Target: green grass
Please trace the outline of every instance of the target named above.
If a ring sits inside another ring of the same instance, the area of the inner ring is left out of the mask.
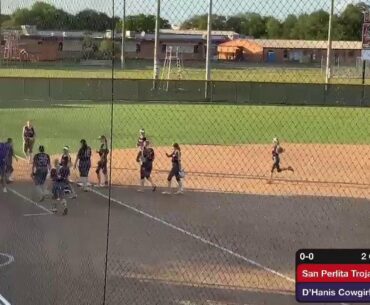
[[[275,136],[279,136],[284,142],[313,143],[370,144],[370,109],[348,108],[290,107],[268,106],[201,105],[125,104],[114,105],[114,146],[118,148],[135,146],[139,128],[145,127],[149,136],[155,145],[168,145],[176,141],[182,144],[228,144],[271,143],[271,139]],[[98,147],[97,137],[102,134],[110,135],[110,117],[111,109],[110,105],[79,104],[71,105],[64,105],[51,105],[40,107],[15,108],[11,109],[0,108],[0,119],[2,126],[0,133],[0,138],[13,137],[15,140],[17,153],[21,148],[21,130],[24,123],[29,118],[34,122],[38,136],[38,144],[44,144],[50,153],[59,152],[62,146],[68,144],[75,151],[81,138],[86,138],[93,147]]]
[[[269,68],[263,67],[257,68],[247,67],[249,68],[226,69],[216,68],[212,70],[212,79],[216,81],[243,81],[266,82],[299,83],[325,83],[325,77],[320,68],[300,68],[296,69],[286,68]],[[112,78],[112,70],[108,68],[104,69],[82,68],[78,66],[65,67],[61,66],[59,68],[54,66],[41,66],[38,68],[0,68],[0,77],[19,77],[52,78]],[[114,77],[118,79],[151,79],[153,74],[152,69],[145,67],[141,69],[133,69],[122,71],[117,68],[114,72]],[[205,70],[197,68],[187,68],[183,70],[182,79],[187,80],[205,80]],[[336,78],[331,80],[332,83],[345,84],[361,84],[361,79],[350,79],[344,71],[342,78]],[[178,78],[175,71],[170,78],[176,79]],[[370,80],[366,80],[366,84],[370,84]]]

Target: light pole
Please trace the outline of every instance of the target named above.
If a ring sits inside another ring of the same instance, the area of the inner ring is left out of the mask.
[[[125,40],[126,32],[125,28],[126,16],[126,0],[123,0],[123,8],[122,21],[122,25],[121,32],[122,30],[121,36],[122,34],[121,41],[121,69],[125,69]]]
[[[211,64],[212,44],[212,12],[213,0],[209,0],[209,9],[208,13],[207,30],[207,42],[206,63],[206,73],[205,80],[206,78],[205,89],[205,98],[208,99],[209,97],[209,83],[211,80]]]
[[[329,18],[328,37],[327,57],[326,64],[326,74],[325,81],[326,85],[329,84],[331,76],[331,63],[332,43],[332,27],[334,11],[334,0],[331,0],[331,6]]]
[[[158,51],[159,47],[160,29],[160,24],[161,4],[161,0],[157,0],[157,9],[156,16],[155,33],[155,37],[154,54],[154,58],[153,77],[153,88],[156,89],[157,87],[157,83],[159,76],[159,64]]]

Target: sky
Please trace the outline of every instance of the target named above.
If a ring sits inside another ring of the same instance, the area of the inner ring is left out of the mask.
[[[331,0],[228,0],[213,0],[213,14],[231,15],[246,12],[256,12],[261,14],[274,16],[281,20],[289,14],[294,14],[309,13],[316,10],[323,9],[329,11]],[[206,14],[208,10],[208,6],[209,0],[161,0],[161,13],[162,17],[167,19],[173,24],[179,24],[191,16],[198,14]],[[87,8],[105,12],[112,16],[113,6],[112,0],[42,0],[64,10],[74,13]],[[156,14],[156,0],[125,0],[127,15],[140,13],[149,14]],[[8,14],[18,8],[29,7],[37,1],[34,0],[0,0],[2,12]],[[347,4],[360,2],[357,0],[335,0],[335,11],[340,13]],[[114,0],[115,15],[121,16],[123,0]],[[362,2],[370,4],[370,0],[366,0]]]

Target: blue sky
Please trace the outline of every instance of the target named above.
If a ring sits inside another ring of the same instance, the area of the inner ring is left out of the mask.
[[[311,12],[315,10],[322,9],[329,10],[330,0],[234,0],[213,0],[214,4],[214,13],[226,15],[230,15],[243,12],[252,11],[260,13],[264,15],[272,15],[278,18],[283,18],[289,14],[298,14],[306,12]],[[197,14],[207,14],[208,0],[162,0],[162,16],[174,24],[178,24],[190,16]],[[45,0],[43,1],[54,5],[67,11],[74,13],[83,9],[88,8],[106,12],[110,15],[112,14],[112,1],[108,0]],[[155,14],[156,0],[126,0],[127,14],[135,14],[140,13],[151,14]],[[20,7],[30,7],[35,1],[33,0],[0,0],[3,13],[9,13]],[[335,8],[338,13],[348,4],[359,2],[358,0],[335,0]],[[122,6],[123,0],[115,0],[116,15],[122,15]],[[363,1],[369,3],[369,0]]]

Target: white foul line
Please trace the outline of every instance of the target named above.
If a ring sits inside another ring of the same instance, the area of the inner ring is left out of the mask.
[[[10,188],[7,189],[15,195],[21,198],[27,202],[30,203],[46,212],[46,213],[50,215],[53,214],[50,210],[39,204],[29,198],[14,190]]]
[[[290,282],[295,282],[295,280],[281,273],[263,265],[242,255],[235,252],[215,243],[208,240],[202,237],[185,230],[179,227],[159,218],[149,214],[143,211],[133,207],[118,200],[113,198],[110,198],[111,201],[117,204],[125,207],[139,214],[162,224],[184,234],[193,238],[203,243],[218,249],[250,264],[262,269],[267,272],[271,273]],[[109,200],[109,196],[108,196],[93,189],[91,189],[92,192],[104,198]]]
[[[3,297],[0,293],[0,304],[7,305],[12,305]]]
[[[41,216],[49,216],[52,214],[48,213],[40,213],[36,214],[25,214],[22,216],[26,217]]]
[[[8,259],[7,260],[5,263],[0,264],[0,267],[4,267],[8,265],[9,265],[14,262],[14,257],[11,255],[4,253],[0,253],[0,257],[4,257]]]

